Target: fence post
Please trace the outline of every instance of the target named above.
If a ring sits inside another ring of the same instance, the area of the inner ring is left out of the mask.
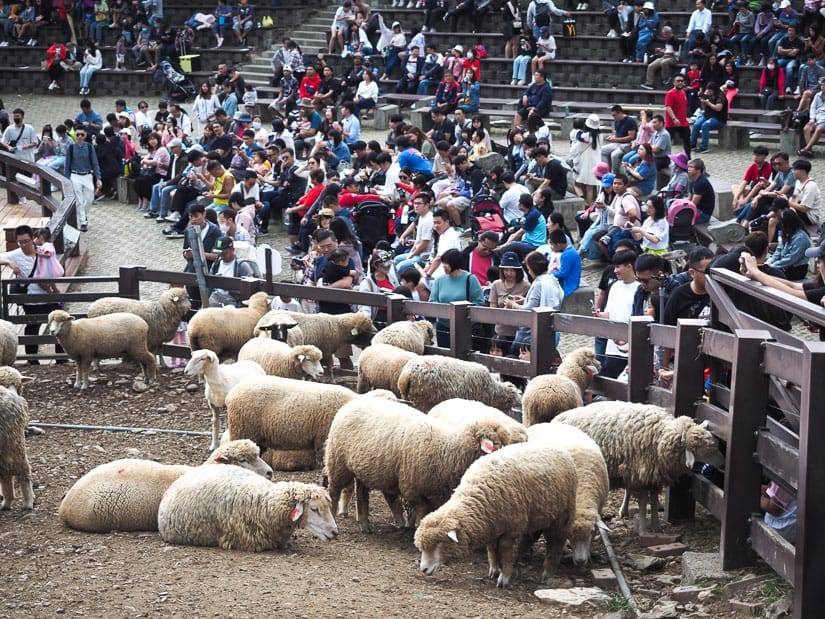
[[[400,321],[405,320],[406,316],[405,308],[404,307],[406,299],[403,295],[397,294],[389,294],[387,297],[387,305],[386,310],[387,320],[387,324]]]
[[[679,319],[677,325],[676,346],[673,359],[674,368],[673,387],[673,412],[675,416],[686,415],[694,418],[696,402],[702,397],[704,385],[704,359],[700,352],[701,331],[707,324],[706,320],[694,319]],[[669,489],[666,502],[666,520],[671,521],[681,521],[694,519],[695,503],[691,493],[691,478],[685,475]]]
[[[472,348],[472,325],[469,319],[469,309],[472,304],[467,301],[450,302],[451,309],[450,328],[450,347],[452,356],[459,359],[465,359]]]
[[[550,308],[534,308],[530,317],[531,321],[531,354],[530,358],[532,377],[549,373],[556,358],[555,333],[553,326],[553,317],[558,311]],[[546,334],[546,337],[539,338]]]
[[[723,510],[720,548],[723,570],[729,570],[755,564],[756,556],[749,544],[751,514],[759,511],[759,502],[761,478],[761,467],[753,458],[757,445],[757,429],[764,425],[767,411],[769,378],[764,373],[762,366],[764,352],[762,343],[773,338],[768,331],[736,329],[736,341],[730,381],[731,389],[729,412],[729,437],[727,442]]]
[[[255,293],[261,290],[265,286],[265,282],[257,278],[242,278],[239,283],[239,300],[243,301],[248,299]]]
[[[629,352],[628,361],[628,397],[631,402],[646,402],[648,389],[652,377],[654,358],[654,350],[649,337],[649,327],[653,320],[651,316],[633,316],[630,321],[628,331]]]
[[[825,343],[805,341],[803,345],[803,370],[805,378],[802,387],[799,434],[799,479],[797,496],[798,510],[794,578],[794,617],[817,617],[825,606],[825,588],[822,583],[822,576],[825,572],[825,536],[821,526],[825,517],[825,451],[820,444],[825,432],[825,418],[822,413],[825,399]]]
[[[126,267],[122,266],[119,268],[118,291],[118,296],[125,298],[140,299],[140,271],[146,267],[139,266],[130,266]]]

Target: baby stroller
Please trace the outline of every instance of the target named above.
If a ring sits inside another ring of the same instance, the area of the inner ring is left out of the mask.
[[[493,231],[500,235],[504,232],[505,224],[503,216],[503,212],[499,204],[495,202],[492,196],[484,194],[479,194],[474,197],[472,201],[471,210],[468,216],[468,223],[473,233],[474,238],[488,231]]]
[[[169,60],[164,60],[160,62],[158,71],[155,76],[156,80],[161,83],[161,88],[166,98],[180,102],[185,102],[190,98],[194,99],[196,95],[196,89],[194,85],[180,69],[175,67]]]
[[[367,200],[357,205],[355,210],[354,219],[363,248],[363,255],[370,256],[378,241],[388,240],[388,223],[390,219],[389,207],[384,203],[377,200]]]

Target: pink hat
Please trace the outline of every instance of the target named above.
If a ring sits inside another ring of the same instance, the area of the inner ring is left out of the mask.
[[[607,163],[603,162],[599,162],[592,170],[593,175],[598,179],[600,179],[606,174],[610,172],[610,167]]]
[[[676,166],[684,170],[687,170],[688,164],[688,157],[686,153],[682,152],[675,155],[670,155],[669,158],[674,164]]]

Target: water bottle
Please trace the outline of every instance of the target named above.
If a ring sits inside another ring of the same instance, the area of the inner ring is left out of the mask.
[[[707,479],[712,480],[715,471],[715,467],[709,464],[704,464],[701,469],[701,475]]]
[[[783,241],[783,235],[782,230],[778,230],[777,233],[777,245],[778,247],[782,245]]]
[[[569,104],[566,104],[564,109],[566,117],[570,115],[570,109]]]

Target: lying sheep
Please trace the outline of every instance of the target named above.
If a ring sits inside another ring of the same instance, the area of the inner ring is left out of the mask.
[[[247,307],[240,308],[230,307],[215,308],[211,307],[199,310],[190,321],[188,327],[188,335],[191,350],[209,349],[213,351],[221,358],[236,358],[241,347],[252,337],[255,326],[258,321],[269,309],[267,295],[263,292],[257,292],[250,297]]]
[[[586,347],[576,349],[565,356],[557,370],[557,375],[566,377],[575,382],[583,396],[592,383],[593,376],[599,372],[601,368],[601,364],[596,358],[595,352],[591,349]]]
[[[438,403],[451,398],[460,398],[476,400],[505,412],[509,411],[518,403],[520,396],[519,390],[512,383],[496,381],[485,366],[480,364],[437,355],[426,355],[409,361],[401,372],[398,382],[399,393],[402,399],[410,401],[419,410],[426,412]]]
[[[337,385],[318,384],[271,376],[253,377],[235,387],[226,398],[228,432],[231,439],[247,438],[258,444],[262,450],[270,449],[280,451],[313,450],[319,467],[323,464],[325,444],[331,423],[340,407],[359,396],[351,390]],[[394,397],[392,393],[372,392],[367,396]]]
[[[319,486],[297,482],[270,482],[248,471],[235,467],[200,467],[185,474],[173,483],[165,493],[158,509],[158,528],[161,538],[167,543],[203,546],[217,546],[227,550],[237,550],[259,552],[285,546],[296,527],[304,527],[324,542],[337,538],[338,530],[331,512],[329,494]]]
[[[402,403],[396,402],[381,402],[368,398],[360,398],[341,407],[332,422],[327,442],[325,463],[332,503],[340,508],[339,501],[342,490],[356,481],[357,519],[363,531],[369,532],[369,490],[377,490],[383,493],[399,527],[404,525],[404,517],[399,499],[404,500],[422,516],[446,501],[469,465],[484,454],[491,453],[509,443],[510,433],[505,426],[496,420],[471,421],[457,428],[451,428]]]
[[[506,414],[496,409],[477,401],[455,398],[439,403],[429,411],[428,416],[452,427],[457,427],[471,421],[486,418],[496,419],[506,427],[510,434],[510,443],[520,443],[528,440],[527,428],[522,424]]]
[[[315,380],[323,376],[323,368],[321,364],[322,353],[316,346],[304,345],[291,346],[283,342],[265,337],[254,337],[244,344],[238,354],[238,361],[250,360],[258,363],[263,369],[267,375],[298,379],[308,378]]]
[[[216,353],[210,350],[203,349],[194,352],[186,366],[183,372],[188,376],[193,376],[203,377],[205,382],[205,395],[212,417],[212,439],[210,450],[216,449],[220,443],[220,411],[226,408],[226,396],[234,386],[253,377],[265,375],[263,368],[257,363],[251,360],[242,361],[232,364],[220,364]]]
[[[425,346],[431,344],[434,336],[434,328],[431,322],[424,320],[418,321],[401,321],[389,324],[374,336],[372,342],[392,345],[419,355],[423,355]]]
[[[1,511],[10,509],[15,497],[14,492],[14,481],[16,480],[22,494],[23,508],[27,510],[33,509],[34,494],[31,478],[31,469],[27,454],[25,438],[25,431],[28,424],[28,408],[26,400],[20,395],[16,384],[0,386],[0,491],[2,495]],[[23,380],[19,373],[11,367],[1,367],[4,382],[16,383]]]
[[[253,333],[255,337],[265,334],[272,339],[287,343],[292,346],[303,344],[303,335],[300,328],[295,320],[287,311],[281,310],[271,310],[259,319],[255,326]]]
[[[669,486],[681,476],[689,473],[695,460],[716,463],[720,459],[715,438],[706,428],[706,421],[699,426],[691,418],[684,416],[674,418],[667,410],[653,405],[613,401],[603,401],[565,412],[555,418],[552,422],[575,426],[590,436],[600,448],[607,464],[611,483],[625,488],[625,496],[620,513],[625,518],[628,514],[630,493],[638,494],[639,504],[639,534],[647,530],[647,503],[651,502],[651,527],[655,532],[660,529],[658,519],[658,494],[663,486]]]
[[[63,524],[73,529],[90,532],[131,531],[153,531],[158,529],[158,508],[164,493],[171,484],[194,467],[182,465],[165,465],[150,460],[132,459],[121,459],[95,467],[78,480],[67,493],[60,505],[59,516]],[[244,468],[267,479],[272,479],[272,470],[259,456],[259,448],[249,440],[227,442],[212,453],[204,464],[229,464]]]
[[[51,335],[55,337],[68,356],[78,364],[74,388],[83,390],[89,387],[89,369],[93,360],[127,356],[141,364],[145,381],[150,385],[156,377],[157,367],[154,355],[149,352],[147,344],[148,324],[141,318],[133,314],[122,312],[100,316],[96,318],[76,319],[63,310],[53,310],[48,317],[48,323]]]
[[[16,359],[18,344],[18,336],[16,326],[8,321],[0,320],[0,366],[9,366],[13,365]]]
[[[582,394],[577,384],[569,378],[556,374],[546,374],[534,377],[527,385],[522,396],[522,419],[525,426],[529,427],[538,423],[550,422],[554,417],[560,413],[583,405]]]
[[[606,463],[599,447],[590,437],[577,428],[563,424],[540,423],[532,426],[527,430],[530,441],[558,448],[567,452],[573,460],[577,471],[576,514],[572,526],[570,536],[574,565],[583,566],[590,560],[590,549],[593,532],[597,526],[604,526],[600,517],[606,503],[609,490],[609,481]]]
[[[447,559],[463,555],[471,546],[486,545],[490,578],[497,578],[497,587],[505,587],[511,584],[520,538],[543,533],[547,541],[542,580],[546,579],[558,563],[575,514],[577,477],[575,464],[569,454],[557,448],[529,442],[510,446],[474,462],[464,474],[458,486],[448,502],[422,520],[415,535],[415,545],[421,552],[420,570],[427,575],[433,575]]]
[[[358,359],[358,376],[356,388],[358,393],[364,393],[375,388],[387,389],[399,396],[398,379],[407,362],[420,356],[418,354],[387,344],[373,342],[370,346],[364,349]]]
[[[185,288],[171,288],[162,292],[156,301],[142,301],[133,299],[116,297],[104,297],[93,302],[89,307],[87,316],[91,318],[121,312],[131,313],[141,317],[148,325],[147,345],[150,352],[160,357],[163,344],[171,341],[174,337],[180,322],[184,320],[191,307],[189,298]]]

